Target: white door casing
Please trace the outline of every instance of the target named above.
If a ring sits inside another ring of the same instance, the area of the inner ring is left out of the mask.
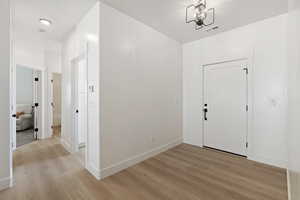
[[[247,154],[247,144],[248,122],[248,81],[247,74],[248,70],[247,65],[247,60],[233,61],[207,65],[203,66],[203,94],[204,104],[207,104],[207,114],[206,112],[207,120],[204,119],[204,146],[213,148],[241,155],[246,156]]]
[[[53,102],[53,75],[52,73],[48,73],[48,103],[47,101],[48,105],[48,130],[49,134],[47,135],[52,136],[53,134],[53,108],[54,110],[53,105],[54,107]]]
[[[42,71],[36,70],[34,70],[33,82],[34,84],[33,96],[34,102],[34,128],[35,138],[38,139],[42,139],[43,137],[43,128],[43,122],[44,118],[42,117],[43,101],[43,89],[42,82],[44,81],[42,75]]]
[[[73,141],[73,148],[74,152],[78,151],[80,146],[84,146],[86,143],[87,134],[88,130],[87,125],[87,116],[88,108],[87,104],[88,100],[87,95],[88,97],[87,74],[87,62],[86,55],[84,54],[72,60],[72,111],[71,115],[73,123],[72,127],[73,127],[72,133]]]
[[[73,151],[76,152],[78,151],[78,111],[79,113],[78,106],[78,65],[77,60],[76,60],[72,61],[71,78],[72,76],[72,90],[71,88],[72,94],[72,109],[70,115],[71,113],[72,125],[72,137],[73,137],[72,141]]]
[[[78,63],[78,94],[78,108],[79,112],[78,117],[78,123],[79,121],[78,128],[79,132],[78,133],[78,143],[79,147],[84,146],[85,146],[86,141],[87,127],[87,81],[87,63],[85,58],[81,59]]]

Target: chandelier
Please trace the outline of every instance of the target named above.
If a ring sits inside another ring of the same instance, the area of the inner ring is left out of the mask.
[[[194,22],[195,24],[195,30],[199,30],[203,28],[204,27],[214,24],[215,20],[215,10],[216,9],[212,8],[207,9],[207,7],[206,0],[193,0],[196,2],[193,4],[189,5],[186,9],[186,23],[190,23]]]

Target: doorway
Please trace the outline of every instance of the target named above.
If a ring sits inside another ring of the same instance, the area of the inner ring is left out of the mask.
[[[72,111],[71,113],[72,121],[73,148],[75,153],[81,163],[85,166],[86,161],[86,151],[88,126],[87,125],[88,119],[87,115],[88,111],[88,95],[87,72],[87,61],[86,54],[82,54],[82,55],[72,60],[71,64],[72,68],[71,70],[72,82],[72,90],[71,88],[72,94]]]
[[[61,86],[62,77],[60,73],[52,73],[52,81],[51,79],[52,87],[52,97],[53,99],[51,103],[52,111],[52,122],[53,136],[59,138],[61,137],[61,96],[61,92],[62,84]]]
[[[204,110],[203,108],[204,116],[204,137],[203,135],[204,146],[244,156],[248,155],[247,154],[248,117],[248,75],[247,60],[241,60],[239,61],[234,61],[205,65],[203,68],[203,90]]]
[[[20,65],[16,65],[16,89],[15,93],[16,105],[16,111],[14,115],[15,119],[16,134],[14,136],[15,143],[15,148],[17,148],[30,143],[40,138],[38,134],[41,129],[41,108],[40,110],[41,102],[42,89],[40,84],[41,78],[41,71],[37,70],[33,70],[32,68]]]

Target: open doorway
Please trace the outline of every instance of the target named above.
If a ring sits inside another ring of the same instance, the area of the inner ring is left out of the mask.
[[[51,102],[52,110],[52,120],[53,136],[59,138],[61,138],[61,86],[61,80],[62,78],[60,73],[52,73],[52,81],[51,79],[52,87],[52,104]]]
[[[38,135],[41,125],[41,111],[40,107],[41,105],[41,101],[42,89],[40,84],[41,76],[41,71],[32,69],[30,67],[18,65],[16,67],[16,91],[15,89],[16,107],[15,105],[16,110],[15,119],[16,117],[15,126],[16,124],[15,144],[17,148],[30,143],[38,139],[40,135]]]
[[[21,0],[12,0],[12,7],[14,12],[12,14],[12,46],[11,95],[11,116],[16,115],[16,101],[15,97],[16,65],[19,64],[29,66],[34,69],[39,69],[41,73],[40,84],[42,96],[37,109],[40,109],[41,118],[38,122],[38,134],[34,136],[40,140],[15,151],[16,127],[16,117],[11,117],[10,124],[11,128],[12,148],[11,160],[15,159],[16,155],[23,150],[44,148],[43,144],[47,143],[54,148],[60,145],[69,152],[78,156],[85,168],[93,174],[96,178],[100,178],[100,157],[98,153],[100,139],[99,138],[99,116],[98,112],[99,108],[98,80],[99,70],[99,3],[95,0],[87,1],[81,0],[76,3],[62,0],[60,7],[50,1],[45,1],[41,2],[37,0],[25,3]],[[71,66],[78,66],[76,84],[79,90],[75,93],[70,91],[75,87],[71,82],[72,77]],[[16,174],[20,166],[20,165],[11,164],[11,172]],[[85,75],[83,80],[82,72],[78,72],[82,67],[79,66],[85,66]],[[69,17],[64,16],[65,8],[69,8],[70,13]],[[82,90],[80,81],[84,81],[84,87]],[[88,124],[87,118],[92,119]],[[87,79],[90,83],[87,87]],[[76,99],[76,109],[74,107]],[[91,110],[88,114],[87,110]],[[89,74],[87,77],[87,70]]]
[[[87,107],[88,96],[87,81],[87,64],[86,55],[82,53],[82,55],[72,60],[71,64],[72,68],[71,76],[72,82],[71,84],[72,100],[72,124],[73,146],[75,154],[83,165],[85,165],[86,153],[87,129],[87,120],[88,122],[87,115],[88,112]]]

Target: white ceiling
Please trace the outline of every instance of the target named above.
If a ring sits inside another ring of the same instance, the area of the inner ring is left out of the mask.
[[[13,0],[14,14],[14,26],[17,32],[20,33],[24,32],[31,33],[34,35],[39,35],[47,39],[56,40],[61,40],[65,34],[72,30],[72,29],[84,15],[94,4],[98,0]],[[51,20],[53,24],[50,28],[46,28],[47,31],[44,33],[39,33],[39,28],[44,28],[39,23],[39,18],[46,18]]]
[[[208,7],[215,7],[216,11],[216,23],[220,28],[215,31],[207,32],[202,30],[198,31],[194,31],[194,24],[185,24],[185,7],[193,2],[193,0],[100,0],[111,6],[137,19],[142,22],[167,35],[181,42],[187,42],[199,39],[216,33],[225,31],[261,20],[287,12],[288,6],[288,0],[207,0]]]
[[[207,32],[202,30],[198,31],[194,31],[194,24],[185,24],[185,7],[193,2],[193,0],[100,0],[111,6],[129,15],[180,42],[187,42],[228,30],[260,20],[287,12],[288,0],[207,0],[208,7],[215,7],[216,11],[216,25],[220,27],[219,30]],[[98,0],[13,0],[15,3],[15,18],[14,18],[16,30],[20,32],[25,31],[35,33],[41,28],[39,24],[39,18],[48,18],[53,21],[53,25],[48,29],[46,33],[38,33],[48,39],[61,40],[65,34],[69,32],[82,17],[94,4]]]

